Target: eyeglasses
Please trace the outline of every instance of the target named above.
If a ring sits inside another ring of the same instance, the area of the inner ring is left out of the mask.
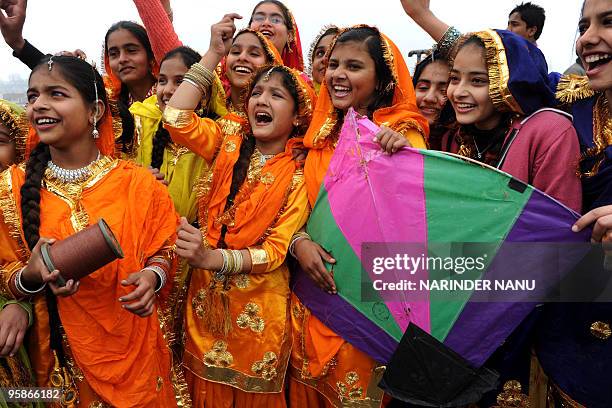
[[[276,15],[270,15],[270,16],[263,14],[258,14],[260,13],[253,15],[252,20],[253,22],[262,23],[267,19],[271,24],[276,25],[284,25],[285,23],[284,19],[280,16]]]

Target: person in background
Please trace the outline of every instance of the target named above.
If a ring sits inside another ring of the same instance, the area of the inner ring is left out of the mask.
[[[299,71],[304,71],[304,64],[299,31],[293,15],[286,5],[280,1],[276,0],[263,0],[258,3],[253,10],[249,23],[249,28],[262,33],[272,42],[280,54],[285,66],[295,69]]]
[[[449,63],[447,59],[441,57],[441,53],[434,50],[416,65],[413,77],[413,83],[415,90],[417,106],[423,115],[428,121],[430,128],[430,134],[427,142],[430,149],[437,150],[441,150],[441,140],[443,136],[455,122],[454,112],[447,98],[447,89],[449,78]]]
[[[313,82],[316,93],[318,94],[325,75],[326,63],[325,58],[330,45],[333,39],[339,32],[339,28],[333,25],[329,25],[323,27],[312,43],[308,55],[308,61],[309,63],[308,72]]]
[[[542,33],[545,21],[545,11],[542,7],[530,2],[526,2],[516,6],[510,13],[506,30],[511,31],[532,43],[537,45],[537,41],[540,37]]]

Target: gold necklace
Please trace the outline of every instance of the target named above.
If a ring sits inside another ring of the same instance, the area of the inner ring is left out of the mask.
[[[600,156],[607,147],[612,145],[612,119],[610,116],[610,111],[608,101],[605,94],[601,94],[596,101],[593,110],[593,142],[594,146],[586,151],[583,157],[586,158]],[[600,157],[589,171],[584,172],[582,176],[591,177],[596,175],[605,157]]]

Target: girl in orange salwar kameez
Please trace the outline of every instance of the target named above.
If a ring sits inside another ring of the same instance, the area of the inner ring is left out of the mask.
[[[404,145],[423,148],[428,130],[427,121],[418,112],[414,91],[408,69],[397,47],[374,27],[358,26],[340,31],[327,53],[328,65],[312,121],[304,140],[306,146],[310,148],[304,170],[310,206],[314,205],[333,153],[342,123],[344,113],[351,107],[361,114],[367,116],[383,128],[377,137],[382,149],[391,154]],[[290,406],[295,407],[337,407],[344,406],[379,407],[383,400],[383,392],[376,386],[384,369],[372,358],[359,350],[330,329],[307,309],[296,296],[292,295],[293,346],[290,364]],[[301,231],[292,240],[291,248],[302,268],[325,292],[336,293],[333,279],[322,262],[335,263],[334,259]]]
[[[183,221],[178,233],[177,254],[186,258],[194,268],[186,302],[186,338],[183,364],[194,404],[200,407],[260,407],[270,408],[286,406],[284,380],[290,353],[291,342],[289,273],[285,260],[290,238],[304,223],[308,214],[306,192],[301,165],[293,156],[293,149],[302,145],[298,136],[304,132],[310,121],[314,92],[302,80],[298,72],[282,66],[268,66],[257,71],[246,94],[245,110],[248,120],[231,113],[218,123],[195,117],[192,112],[172,108],[181,89],[177,90],[166,109],[165,118],[171,122],[167,126],[173,139],[213,162],[212,172],[201,180],[199,206],[200,231]],[[183,84],[183,88],[198,89],[191,84]]]
[[[178,384],[181,376],[174,375],[171,368],[171,356],[165,340],[166,298],[171,288],[175,266],[171,248],[174,242],[177,219],[172,202],[166,190],[147,170],[110,156],[114,151],[114,129],[120,132],[120,126],[114,126],[100,75],[86,62],[75,57],[55,56],[44,61],[33,70],[29,81],[27,114],[32,128],[26,146],[27,164],[12,167],[0,175],[0,263],[3,295],[18,299],[32,297],[34,305],[34,323],[29,335],[29,352],[38,387],[60,387],[62,391],[61,406],[95,407],[111,406],[128,407],[168,407],[177,405],[173,380]],[[40,244],[63,239],[98,221],[101,217],[110,226],[123,250],[124,258],[109,264],[76,282],[69,280],[64,288],[55,284],[60,271],[48,271],[41,259]],[[185,393],[181,403],[190,402]]]

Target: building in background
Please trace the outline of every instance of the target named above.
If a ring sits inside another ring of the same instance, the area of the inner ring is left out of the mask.
[[[28,84],[27,79],[23,78],[18,75],[14,74],[9,76],[7,80],[0,80],[0,98],[7,100],[22,106],[26,104],[27,100],[26,93]]]

